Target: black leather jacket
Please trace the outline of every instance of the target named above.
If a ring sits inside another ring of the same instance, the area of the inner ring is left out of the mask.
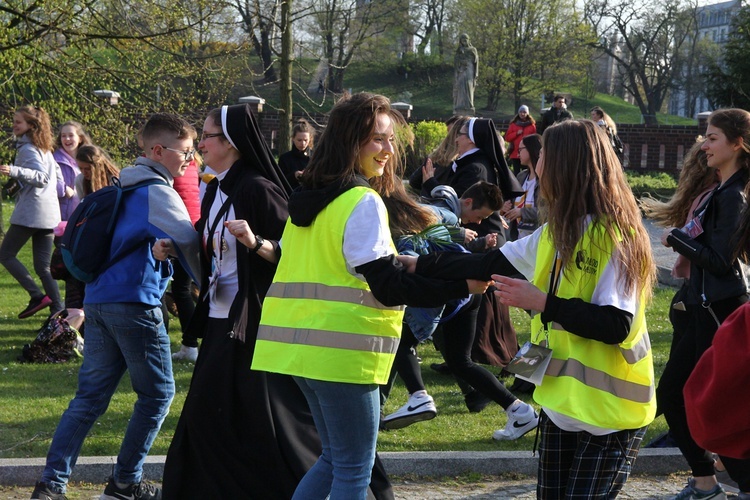
[[[706,202],[696,209],[696,215],[706,208],[702,218],[703,232],[694,239],[678,229],[673,229],[666,239],[672,248],[689,259],[691,264],[689,303],[714,302],[726,299],[742,297],[748,294],[750,281],[750,269],[747,263],[732,258],[735,250],[735,238],[742,212],[748,205],[743,191],[748,179],[748,172],[744,168],[734,174],[722,185],[714,190]]]

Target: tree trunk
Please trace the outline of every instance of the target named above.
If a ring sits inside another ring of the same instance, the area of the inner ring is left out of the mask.
[[[277,148],[280,155],[290,150],[291,146],[291,138],[293,107],[292,78],[292,66],[294,62],[293,47],[293,32],[291,18],[292,0],[283,0],[281,4],[281,37],[280,94],[281,102],[279,131]]]
[[[260,53],[263,65],[264,78],[266,82],[273,82],[277,79],[274,66],[273,68],[273,55],[271,47],[270,36],[267,30],[263,29],[261,31],[261,42]]]

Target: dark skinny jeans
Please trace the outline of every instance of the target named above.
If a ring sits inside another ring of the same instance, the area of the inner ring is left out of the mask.
[[[51,277],[50,266],[54,237],[52,229],[43,229],[33,228],[11,224],[0,247],[0,262],[17,282],[27,291],[32,299],[40,299],[46,294],[52,301],[50,312],[54,313],[64,309],[57,281]],[[41,280],[44,291],[43,293],[26,268],[17,257],[21,249],[30,238],[32,242],[32,249],[34,270]]]
[[[477,315],[481,301],[481,295],[473,295],[471,301],[452,318],[443,324],[444,333],[443,338],[444,347],[441,351],[446,362],[454,375],[469,384],[476,390],[506,409],[517,399],[494,375],[485,368],[473,362],[471,358],[471,352],[476,332]]]

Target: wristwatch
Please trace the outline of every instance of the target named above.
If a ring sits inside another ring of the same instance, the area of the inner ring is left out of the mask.
[[[251,250],[251,252],[256,253],[257,253],[264,243],[266,241],[260,235],[256,235],[256,244]]]

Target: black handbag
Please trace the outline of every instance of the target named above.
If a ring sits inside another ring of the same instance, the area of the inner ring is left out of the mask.
[[[16,178],[11,178],[4,184],[2,188],[8,198],[16,196],[20,191],[22,187],[21,183]]]

